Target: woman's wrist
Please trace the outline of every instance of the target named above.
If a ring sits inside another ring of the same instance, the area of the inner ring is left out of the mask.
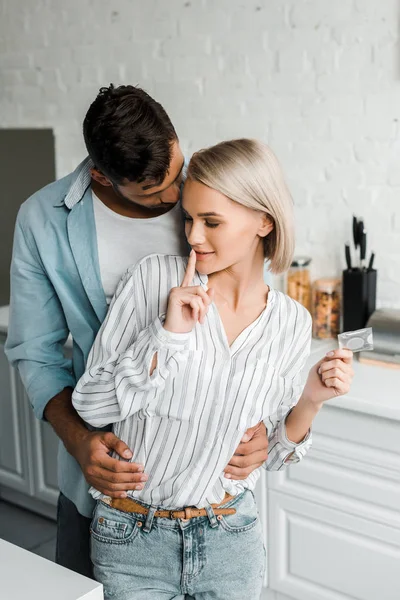
[[[310,412],[314,412],[316,416],[321,409],[324,403],[323,401],[317,400],[314,398],[312,394],[307,393],[306,388],[302,394],[299,400],[297,405],[302,405],[306,411]]]
[[[318,413],[322,406],[322,403],[318,403],[314,401],[305,394],[303,393],[298,402],[291,411],[286,420],[286,434],[289,441],[297,444],[304,440],[310,428],[315,417]]]

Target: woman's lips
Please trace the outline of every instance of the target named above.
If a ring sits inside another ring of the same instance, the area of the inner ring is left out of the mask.
[[[206,252],[208,253],[198,252],[196,250],[196,258],[198,261],[202,261],[205,260],[214,254],[214,252]]]

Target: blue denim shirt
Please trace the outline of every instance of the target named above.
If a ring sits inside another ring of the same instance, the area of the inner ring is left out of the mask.
[[[49,400],[66,387],[74,387],[83,373],[88,354],[108,309],[101,281],[90,181],[90,159],[85,159],[73,173],[43,188],[28,199],[20,208],[15,229],[11,275],[10,321],[6,349],[7,356],[12,365],[17,367],[37,418],[42,419],[45,407]],[[60,442],[58,462],[58,481],[60,490],[75,504],[81,514],[90,517],[95,503],[88,492],[88,486],[78,464]],[[65,358],[63,348],[70,332],[73,339],[72,360]]]

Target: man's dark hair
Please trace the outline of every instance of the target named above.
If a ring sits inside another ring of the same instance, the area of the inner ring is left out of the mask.
[[[172,144],[178,137],[165,109],[142,89],[130,85],[115,87],[111,83],[110,86],[101,88],[97,97],[89,108],[83,123],[83,134],[87,150],[97,169],[116,184],[121,184],[126,179],[133,182],[153,181],[155,185],[160,185],[165,178],[170,165],[172,150]]]

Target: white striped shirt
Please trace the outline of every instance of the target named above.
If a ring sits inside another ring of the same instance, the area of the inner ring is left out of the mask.
[[[119,284],[106,318],[97,336],[88,358],[87,370],[79,381],[73,394],[73,405],[82,418],[93,426],[100,427],[113,423],[113,432],[133,450],[133,461],[142,463],[149,478],[143,490],[131,491],[127,495],[147,503],[173,509],[191,505],[202,507],[206,502],[219,503],[226,493],[236,495],[247,488],[253,489],[260,474],[259,468],[241,482],[225,478],[223,471],[233,455],[245,431],[263,420],[268,428],[269,445],[268,470],[279,470],[287,462],[298,462],[312,444],[310,431],[300,445],[289,441],[286,435],[285,417],[297,402],[302,390],[301,372],[308,357],[311,337],[311,318],[306,309],[281,292],[270,289],[266,309],[236,338],[230,347],[216,305],[211,304],[203,325],[198,323],[190,333],[176,334],[163,329],[163,322],[170,290],[181,284],[187,264],[187,258],[163,255],[151,255],[127,271]],[[206,287],[208,277],[196,273],[192,284]],[[157,352],[157,367],[150,376],[150,366]],[[91,493],[97,499],[103,495],[92,488]]]

